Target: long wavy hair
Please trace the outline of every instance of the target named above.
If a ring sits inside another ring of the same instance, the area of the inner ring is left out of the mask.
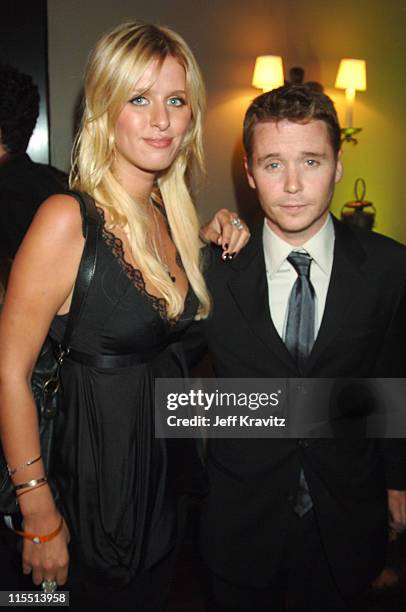
[[[70,183],[71,187],[87,192],[99,203],[108,210],[112,227],[117,226],[126,228],[131,250],[146,279],[159,290],[166,302],[168,317],[172,319],[179,317],[183,309],[183,300],[177,288],[169,277],[157,255],[149,238],[153,232],[153,221],[150,211],[131,197],[114,176],[115,141],[114,128],[120,112],[131,97],[135,84],[152,61],[157,59],[160,65],[168,55],[174,57],[185,69],[187,95],[191,110],[191,122],[175,159],[169,168],[158,176],[152,197],[164,205],[172,237],[180,256],[188,279],[200,303],[197,318],[206,318],[210,307],[210,298],[202,275],[198,232],[199,224],[191,193],[191,176],[204,171],[204,160],[202,138],[202,123],[206,97],[203,80],[197,63],[190,49],[180,36],[169,28],[135,22],[120,25],[100,39],[91,53],[86,69],[84,89],[84,107],[81,125],[73,147]]]

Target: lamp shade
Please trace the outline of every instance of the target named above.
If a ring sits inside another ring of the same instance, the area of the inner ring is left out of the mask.
[[[284,83],[284,77],[283,72],[282,59],[280,56],[268,55],[257,56],[252,81],[252,86],[261,89],[264,91],[269,91],[283,85]]]
[[[366,64],[365,60],[357,59],[341,59],[335,84],[335,88],[346,89],[351,89],[360,91],[364,91],[367,89],[366,78]]]

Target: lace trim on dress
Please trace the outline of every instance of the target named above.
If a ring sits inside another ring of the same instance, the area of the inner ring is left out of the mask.
[[[145,281],[142,272],[127,261],[125,258],[123,241],[112,232],[107,229],[104,210],[100,207],[96,206],[98,212],[102,220],[102,237],[103,239],[125,273],[139,291],[147,298],[158,313],[160,317],[171,324],[175,324],[180,319],[169,319],[167,315],[167,306],[164,298],[160,298],[152,294],[147,291]],[[186,296],[184,306],[184,313],[190,296],[190,285]],[[177,259],[179,255],[177,252]],[[179,256],[179,261],[181,261]]]
[[[98,212],[103,221],[102,234],[103,239],[127,276],[141,293],[145,295],[152,305],[158,312],[161,318],[165,319],[167,321],[172,322],[167,316],[167,312],[166,301],[162,298],[155,296],[147,291],[145,281],[141,271],[125,260],[123,241],[112,232],[106,228],[105,214],[103,209],[97,205]]]

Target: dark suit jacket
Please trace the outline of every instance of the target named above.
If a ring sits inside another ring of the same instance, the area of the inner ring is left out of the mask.
[[[0,251],[0,258],[13,259],[39,205],[51,195],[64,191],[67,186],[67,178],[65,174],[53,167],[33,162],[27,154],[22,154],[11,158],[0,164],[0,228],[1,232]]]
[[[324,546],[337,581],[345,592],[352,593],[379,571],[384,561],[387,526],[386,488],[406,489],[406,457],[404,440],[328,439],[212,439],[208,446],[208,468],[211,490],[203,509],[201,547],[203,556],[213,571],[225,578],[245,585],[266,586],[282,555],[287,516],[292,511],[301,465],[305,469]],[[334,219],[335,235],[334,261],[323,320],[305,371],[301,374],[272,323],[269,310],[268,292],[262,243],[262,225],[256,228],[248,245],[233,262],[222,262],[218,248],[209,249],[207,280],[213,299],[212,315],[199,327],[197,323],[189,338],[191,348],[203,327],[217,377],[314,377],[323,378],[346,377],[406,377],[406,248],[384,236],[347,227]]]

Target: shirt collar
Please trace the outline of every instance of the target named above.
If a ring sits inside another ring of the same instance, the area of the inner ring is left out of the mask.
[[[276,274],[292,250],[302,251],[305,250],[325,274],[330,274],[333,262],[335,232],[330,213],[325,222],[318,232],[310,239],[305,243],[299,247],[294,247],[275,234],[269,227],[265,218],[263,232],[263,241],[266,265],[268,273],[271,278]]]

